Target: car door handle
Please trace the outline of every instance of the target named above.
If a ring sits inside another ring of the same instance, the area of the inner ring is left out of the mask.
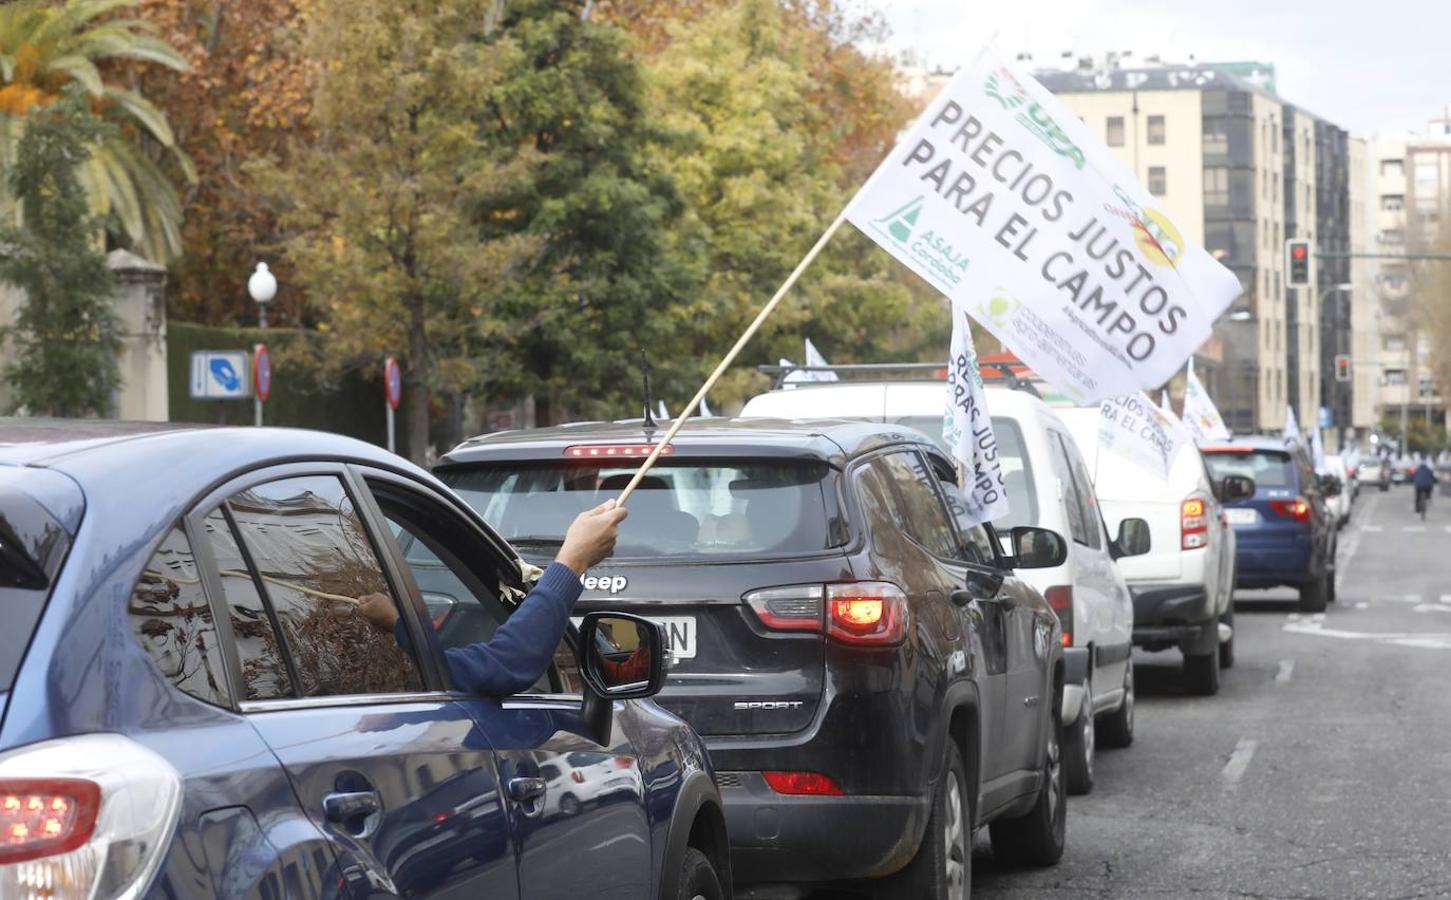
[[[326,818],[330,821],[340,825],[356,836],[362,836],[371,830],[373,816],[381,811],[381,799],[375,791],[334,792],[323,797],[323,808]]]
[[[510,799],[516,802],[523,803],[535,800],[544,796],[547,791],[547,782],[541,777],[516,777],[508,780],[506,784],[507,793]]]

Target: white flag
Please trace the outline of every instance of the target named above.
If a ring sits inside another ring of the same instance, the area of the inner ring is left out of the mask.
[[[1143,391],[1103,401],[1100,405],[1099,441],[1102,448],[1128,459],[1148,470],[1157,472],[1167,479],[1173,464],[1188,435],[1175,417],[1152,403]]]
[[[1320,428],[1316,427],[1311,430],[1310,445],[1312,464],[1317,473],[1323,472],[1326,467],[1325,455]],[[1345,473],[1335,473],[1343,478]]]
[[[1159,408],[1167,414],[1173,416],[1173,408],[1169,393],[1167,389],[1162,389],[1161,394]]]
[[[698,417],[713,417],[714,413],[709,408],[707,401],[703,396],[697,413]]]
[[[960,497],[966,509],[958,515],[963,524],[979,524],[1007,514],[1009,507],[995,436],[985,401],[984,390],[967,315],[954,303],[952,332],[943,433],[944,442],[960,465]]]
[[[671,417],[669,412],[663,400],[657,401],[657,414],[660,419],[670,419]]]
[[[1230,439],[1230,434],[1217,408],[1194,372],[1191,358],[1187,372],[1182,421],[1198,441],[1224,441]]]
[[[1181,234],[1129,169],[1071,112],[1034,80],[987,48],[951,80],[847,207],[846,216],[860,230],[968,312],[1048,383],[1079,403],[1091,403],[1163,384],[1211,334],[1212,323],[1243,289],[1236,276]]]
[[[805,341],[805,365],[809,367],[827,367],[829,364],[808,337]],[[839,380],[837,374],[832,370],[803,373],[812,381],[834,382]]]
[[[1287,404],[1286,415],[1286,422],[1283,436],[1286,442],[1294,441],[1297,442],[1301,441],[1302,437],[1293,406]]]

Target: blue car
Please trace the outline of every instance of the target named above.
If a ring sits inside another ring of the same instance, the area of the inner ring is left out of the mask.
[[[165,426],[0,419],[0,897],[333,898],[729,898],[728,844],[714,774],[699,736],[648,698],[664,682],[665,645],[658,624],[622,613],[593,612],[560,644],[551,670],[527,692],[498,701],[451,689],[442,650],[489,637],[526,591],[515,551],[437,479],[376,447],[333,435],[273,429],[178,429]],[[407,641],[373,628],[357,610],[359,597],[390,595],[401,609]]]
[[[1338,482],[1317,476],[1304,446],[1269,437],[1239,437],[1221,445],[1200,447],[1202,454],[1216,481],[1232,476],[1247,477],[1255,482],[1252,497],[1225,501],[1225,516],[1236,532],[1237,587],[1250,589],[1289,586],[1298,588],[1302,611],[1321,612],[1335,597],[1336,522],[1325,501],[1339,490]]]

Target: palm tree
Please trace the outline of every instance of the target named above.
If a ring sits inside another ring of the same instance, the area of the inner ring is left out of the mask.
[[[29,113],[58,101],[69,85],[79,85],[90,98],[93,111],[121,125],[95,147],[79,173],[93,214],[115,222],[127,238],[155,261],[165,262],[180,251],[182,210],[176,189],[155,156],[170,157],[189,181],[196,177],[189,159],[181,149],[163,113],[139,93],[105,82],[97,64],[110,60],[150,61],[181,72],[186,61],[143,20],[107,15],[137,4],[140,0],[15,0],[0,4],[0,171],[9,171]],[[0,214],[18,219],[21,213],[0,184]],[[160,148],[161,154],[152,154],[144,144]]]

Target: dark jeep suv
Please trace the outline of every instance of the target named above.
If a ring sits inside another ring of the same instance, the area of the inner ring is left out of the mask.
[[[880,896],[959,899],[969,892],[972,834],[989,823],[995,853],[1014,862],[1043,866],[1058,861],[1064,844],[1064,785],[1059,751],[1064,670],[1061,632],[1056,617],[1040,595],[1013,576],[1013,568],[1061,564],[1066,546],[1056,533],[1036,528],[1013,529],[1014,558],[1005,557],[991,527],[958,525],[954,466],[923,434],[900,426],[864,423],[717,419],[688,424],[630,500],[615,557],[587,576],[580,613],[606,607],[641,612],[663,624],[676,661],[658,702],[687,720],[705,739],[721,785],[736,880],[758,897],[778,886],[873,880]],[[660,435],[637,422],[576,425],[487,436],[466,442],[444,457],[436,472],[527,556],[550,557],[576,513],[618,495]]]

